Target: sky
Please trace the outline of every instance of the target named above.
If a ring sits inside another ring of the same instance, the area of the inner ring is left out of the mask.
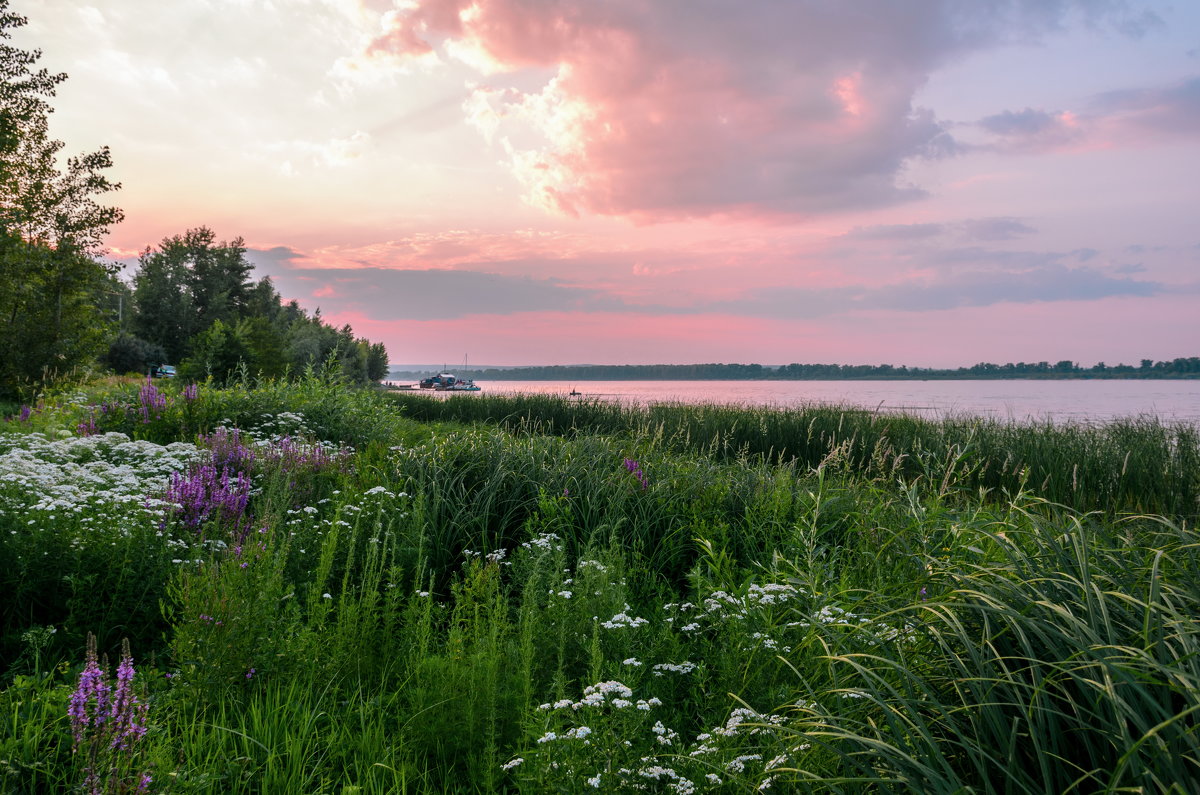
[[[387,347],[392,362],[487,365],[743,362],[882,364],[941,367],[1012,361],[1134,362],[1200,355],[1200,3],[1190,0],[167,0],[12,0],[11,9],[30,18],[13,43],[43,50],[41,65],[70,75],[55,97],[50,131],[74,154],[110,146],[125,219],[108,236],[109,256],[136,271],[138,252],[201,224],[224,240],[243,237],[257,277],[269,275],[283,296]]]

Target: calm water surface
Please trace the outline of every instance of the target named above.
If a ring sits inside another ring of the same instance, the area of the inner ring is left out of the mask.
[[[586,397],[636,404],[667,402],[789,406],[817,403],[848,405],[934,417],[969,415],[1018,421],[1088,422],[1131,416],[1154,415],[1167,422],[1182,421],[1200,424],[1200,380],[1176,381],[1130,380],[1008,380],[1000,381],[598,381],[562,382],[540,381],[477,381],[485,393],[545,393],[562,395],[576,389]]]

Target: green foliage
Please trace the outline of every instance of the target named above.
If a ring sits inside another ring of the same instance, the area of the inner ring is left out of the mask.
[[[356,338],[348,325],[338,330],[324,323],[317,314],[310,318],[294,301],[285,308],[268,277],[252,284],[243,240],[217,243],[211,229],[200,227],[163,240],[157,249],[147,249],[141,256],[134,282],[132,327],[137,335],[163,346],[170,361],[181,362],[180,375],[196,381],[209,377],[223,384],[242,368],[247,375],[274,378],[299,375],[309,368],[327,368],[334,362],[341,376],[351,382],[364,384],[384,378],[387,372],[387,352],[383,345]]]
[[[102,359],[103,363],[118,373],[137,373],[146,374],[153,368],[168,362],[167,354],[161,346],[153,344],[129,334],[121,333],[109,345],[109,349]]]
[[[866,456],[852,435],[840,437],[813,467],[711,443],[688,446],[656,415],[659,431],[597,436],[585,429],[609,410],[547,418],[560,435],[539,434],[537,412],[506,414],[509,428],[424,425],[402,418],[386,397],[311,371],[298,383],[203,385],[188,398],[170,386],[156,417],[110,407],[140,397],[106,391],[107,413],[73,392],[54,396],[8,434],[0,465],[47,483],[77,484],[141,449],[143,472],[163,453],[150,445],[97,436],[53,442],[26,433],[112,417],[159,442],[238,425],[248,454],[234,454],[230,436],[209,439],[199,461],[232,461],[253,483],[248,536],[217,536],[215,524],[188,539],[175,512],[152,537],[96,496],[81,515],[60,503],[53,518],[19,482],[4,496],[0,543],[37,587],[14,586],[2,704],[23,704],[0,724],[4,785],[17,791],[72,782],[65,720],[54,717],[54,660],[77,657],[83,634],[109,619],[82,604],[51,617],[40,603],[80,537],[97,544],[91,565],[130,572],[96,587],[122,595],[139,579],[167,610],[115,629],[139,628],[152,669],[152,719],[145,750],[157,781],[181,792],[695,791],[944,792],[1193,791],[1197,781],[1199,539],[1189,523],[1104,510],[1088,515],[1034,496],[1038,483],[1005,495],[979,490],[974,438],[924,451],[910,471],[878,443]],[[732,413],[729,432],[760,433],[765,416]],[[159,527],[150,501],[145,530]]]
[[[1062,526],[1019,508],[1002,528],[962,527],[967,554],[932,561],[932,591],[940,596],[896,613],[907,629],[902,653],[841,649],[827,658],[835,675],[854,683],[864,708],[856,714],[832,713],[816,702],[798,709],[793,727],[797,734],[837,754],[851,782],[867,780],[906,791],[959,792],[980,782],[1004,782],[1005,792],[1131,791],[1186,792],[1199,781],[1197,715],[1200,711],[1200,664],[1194,629],[1200,595],[1194,531],[1167,523],[1120,530],[1066,515]]]
[[[205,330],[194,337],[191,342],[191,354],[180,363],[177,376],[186,381],[201,381],[211,379],[218,384],[226,383],[236,376],[239,368],[249,360],[249,350],[237,326],[228,326],[220,320],[216,320]]]
[[[63,675],[68,667],[64,664],[45,676],[17,675],[0,694],[0,787],[6,792],[66,792],[74,784],[70,729],[66,711],[70,690]]]
[[[468,398],[432,399],[425,395],[388,394],[409,416],[419,420],[494,423],[516,432],[559,435],[602,434],[649,440],[678,453],[702,453],[721,460],[751,459],[816,469],[828,460],[885,481],[941,483],[1002,499],[1029,486],[1046,499],[1086,511],[1154,513],[1190,519],[1200,514],[1200,433],[1192,423],[1167,423],[1155,417],[1126,418],[1099,425],[1026,424],[968,417],[931,420],[903,414],[885,414],[848,407],[817,405],[783,408],[717,405],[657,404],[645,407],[625,407],[596,400],[578,401],[551,395],[472,395]]]
[[[44,384],[91,362],[104,346],[108,320],[96,308],[96,297],[106,286],[107,272],[102,265],[69,247],[56,249],[41,243],[31,243],[6,230],[0,230],[0,334],[4,338],[5,354],[0,359],[0,396],[30,400]]]
[[[101,173],[112,165],[108,148],[59,162],[63,143],[49,137],[48,116],[52,109],[47,100],[66,76],[33,69],[41,52],[21,50],[7,43],[13,29],[26,25],[26,18],[9,12],[7,0],[0,0],[0,336],[4,340],[5,354],[0,360],[0,397],[30,397],[44,383],[90,361],[103,347],[106,321],[97,299],[105,289],[109,270],[92,258],[109,226],[123,219],[120,209],[99,205],[94,197],[119,188]]]
[[[245,347],[245,358],[249,371],[267,379],[280,378],[288,374],[289,364],[285,350],[285,338],[267,318],[262,316],[252,316],[241,321],[237,328],[236,334]]]

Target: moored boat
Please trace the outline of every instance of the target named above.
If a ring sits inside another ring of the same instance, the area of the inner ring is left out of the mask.
[[[451,373],[443,372],[435,376],[423,379],[419,383],[419,387],[423,389],[431,389],[439,391],[470,392],[482,390],[470,379],[462,379]]]

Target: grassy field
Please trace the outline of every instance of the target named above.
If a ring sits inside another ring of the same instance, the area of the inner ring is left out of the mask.
[[[313,376],[298,384],[263,383],[220,389],[113,382],[47,396],[37,407],[14,407],[0,437],[0,792],[406,793],[411,792],[822,792],[989,793],[1195,792],[1200,785],[1200,541],[1194,528],[1200,490],[1198,429],[1144,419],[1091,428],[917,419],[819,407],[781,411],[713,406],[633,409],[548,398],[430,398],[351,390]]]

